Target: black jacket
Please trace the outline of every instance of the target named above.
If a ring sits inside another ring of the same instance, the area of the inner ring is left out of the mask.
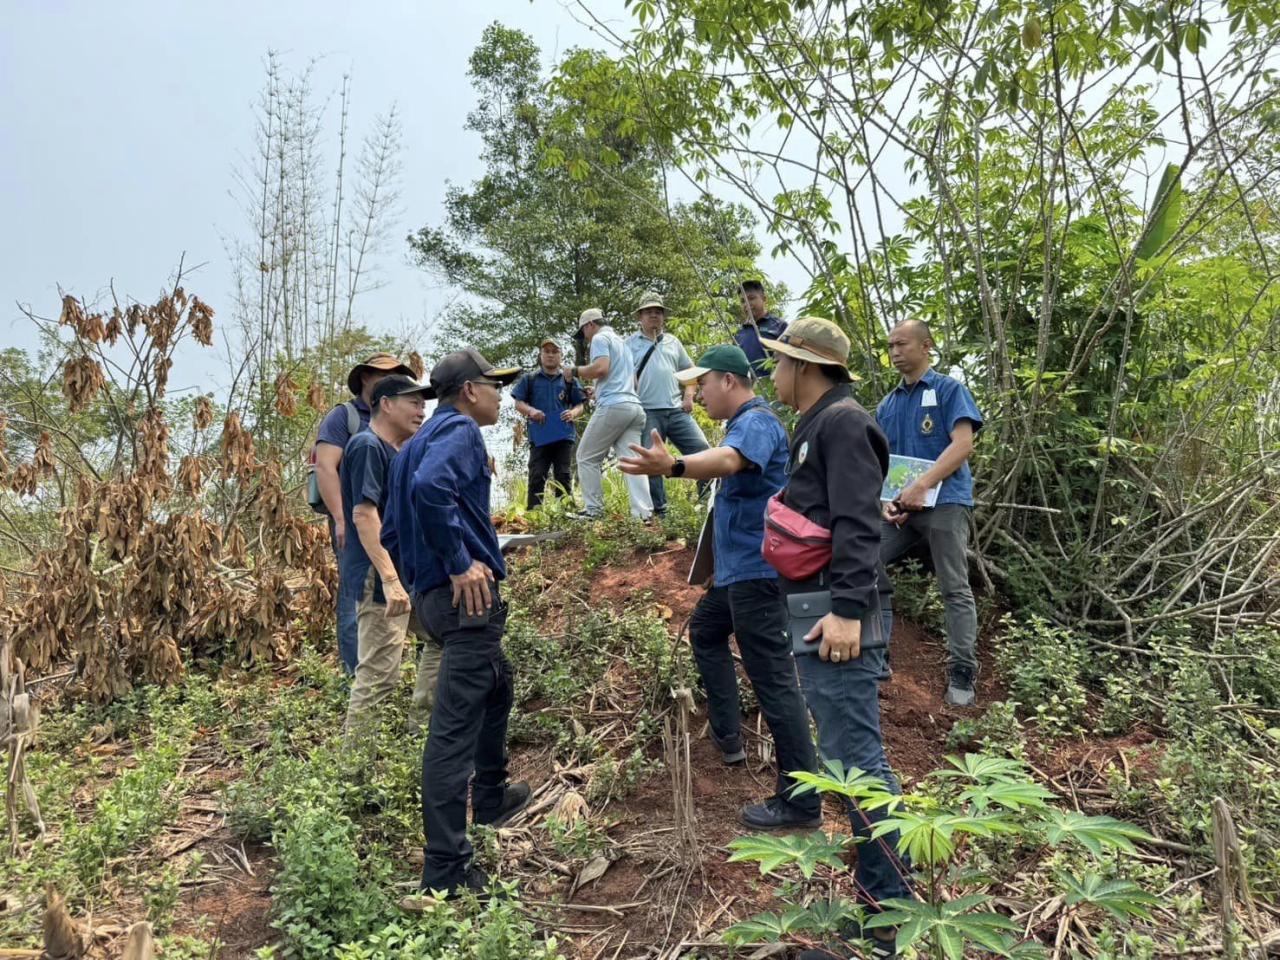
[[[876,597],[880,545],[881,491],[889,462],[889,443],[871,415],[853,399],[849,386],[837,385],[830,390],[799,419],[792,441],[788,466],[789,479],[782,498],[788,507],[832,531],[833,549],[832,563],[821,579],[831,586],[833,612],[848,619],[863,619]],[[784,592],[794,592],[785,582]]]

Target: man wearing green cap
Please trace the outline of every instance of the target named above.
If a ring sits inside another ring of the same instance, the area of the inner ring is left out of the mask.
[[[662,297],[654,293],[646,293],[634,313],[640,329],[626,339],[636,368],[636,389],[645,414],[644,442],[648,444],[655,435],[663,442],[669,441],[685,456],[705,450],[709,447],[705,437],[691,414],[696,387],[691,383],[682,385],[677,379],[677,372],[692,367],[692,362],[681,341],[664,330],[667,313]],[[654,513],[662,516],[666,509],[666,495],[663,477],[650,477],[649,484]]]
[[[736,673],[728,638],[734,635],[745,668],[774,740],[779,772],[775,794],[763,802],[744,806],[740,817],[747,826],[762,829],[818,826],[822,823],[820,798],[814,791],[795,798],[788,795],[796,783],[786,774],[815,769],[816,757],[798,684],[776,572],[761,557],[765,506],[785,483],[787,430],[765,401],[755,395],[750,363],[740,347],[725,344],[706,351],[695,366],[677,374],[681,383],[699,386],[709,416],[727,423],[722,445],[675,460],[654,433],[650,447],[631,446],[632,456],[619,459],[620,468],[629,475],[721,481],[713,509],[714,584],[700,601],[690,619],[690,640],[707,693],[711,731],[726,764],[745,762]]]
[[[830,532],[831,548],[824,567],[803,582],[780,577],[783,597],[825,597],[828,611],[804,637],[815,650],[795,656],[801,689],[817,725],[820,754],[825,761],[838,760],[846,770],[855,767],[883,780],[893,793],[900,790],[885,753],[880,725],[878,689],[885,653],[877,585],[880,546],[881,488],[889,464],[889,443],[871,415],[854,400],[849,384],[855,379],[848,369],[850,340],[836,324],[822,318],[802,317],[793,322],[779,339],[760,342],[778,358],[772,376],[779,400],[801,413],[791,443],[787,484],[781,496],[786,507]],[[909,870],[896,853],[897,832],[873,839],[871,832],[885,810],[864,810],[850,801],[847,806],[859,850],[854,880],[867,909],[876,910],[883,899],[910,896]],[[881,956],[892,952],[892,939],[873,941]],[[805,960],[837,956],[825,950],[802,953]],[[886,937],[886,931],[874,930],[874,937]],[[839,957],[851,956],[841,947]]]

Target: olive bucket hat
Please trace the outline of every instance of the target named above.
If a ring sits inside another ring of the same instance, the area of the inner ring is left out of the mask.
[[[406,364],[389,353],[380,352],[374,354],[364,361],[354,366],[349,373],[347,383],[349,390],[353,396],[360,396],[362,389],[362,376],[365,371],[372,371],[403,375],[412,378],[413,370]]]
[[[654,292],[650,291],[645,293],[641,299],[639,304],[633,312],[633,316],[648,308],[656,308],[662,310],[665,315],[667,311],[662,296]]]
[[[806,315],[793,321],[787,328],[785,333],[776,340],[760,338],[761,344],[767,349],[795,359],[835,368],[838,378],[846,382],[858,380],[848,369],[850,342],[848,336],[834,323],[825,319]]]

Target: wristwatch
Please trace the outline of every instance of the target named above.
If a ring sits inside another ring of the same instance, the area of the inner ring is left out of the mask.
[[[683,476],[686,470],[686,463],[684,459],[674,459],[670,472],[670,476],[673,478],[679,478]]]

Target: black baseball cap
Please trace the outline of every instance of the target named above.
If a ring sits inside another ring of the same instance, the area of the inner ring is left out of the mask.
[[[511,383],[522,372],[520,367],[496,368],[474,348],[469,347],[446,355],[431,369],[430,382],[437,396],[446,396],[457,392],[467,382],[485,379],[504,385]]]
[[[382,379],[375,386],[371,396],[371,409],[375,411],[379,409],[382,398],[420,394],[426,399],[434,399],[436,395],[434,388],[430,385],[420,383],[407,376],[396,374]]]

